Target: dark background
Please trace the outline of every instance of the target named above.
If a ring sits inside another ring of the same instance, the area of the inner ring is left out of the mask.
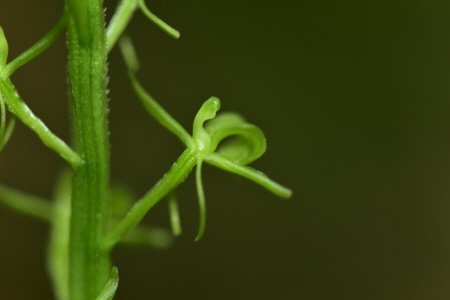
[[[117,299],[446,299],[450,296],[450,5],[448,1],[185,1],[147,1],[150,9],[181,32],[181,39],[175,41],[163,33],[137,12],[129,28],[142,63],[139,77],[144,85],[181,124],[190,131],[195,113],[210,95],[219,96],[223,110],[236,110],[264,130],[268,143],[267,154],[251,165],[294,190],[292,200],[279,199],[257,185],[209,166],[203,170],[208,209],[208,222],[204,239],[194,243],[198,220],[195,186],[192,176],[180,187],[179,194],[184,232],[171,249],[165,251],[119,248],[114,254],[114,264],[119,267],[120,281]],[[131,90],[119,52],[115,48],[110,55],[110,118],[112,165],[112,180],[127,184],[140,196],[165,173],[183,149],[177,139],[161,127],[144,111]],[[52,299],[44,260],[48,226],[0,207],[0,288],[3,299]],[[64,38],[12,76],[13,81],[27,104],[58,135],[69,141]],[[20,123],[0,157],[0,180],[8,185],[50,198],[54,180],[65,163],[49,149],[25,126]],[[0,0],[0,21],[9,42],[11,59],[33,44],[54,25],[62,11],[62,1]],[[162,203],[145,219],[149,224],[169,227],[166,204]],[[116,1],[106,1],[107,15],[111,17]]]

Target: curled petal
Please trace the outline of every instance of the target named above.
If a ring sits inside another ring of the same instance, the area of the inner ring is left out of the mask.
[[[218,153],[238,164],[244,165],[248,164],[262,156],[266,149],[266,141],[263,133],[259,128],[254,125],[246,123],[229,125],[218,130],[215,133],[212,137],[211,148],[216,148],[220,141],[229,136],[235,136],[233,140],[227,142],[216,151]]]
[[[243,123],[245,123],[245,120],[240,114],[232,112],[225,112],[218,114],[214,119],[210,120],[206,123],[204,127],[208,134],[211,136],[218,130],[226,126],[231,125]]]
[[[205,129],[211,137],[210,152],[214,152],[221,141],[228,137],[233,136],[232,140],[226,142],[218,148],[217,152],[236,163],[244,165],[248,164],[260,157],[266,151],[266,141],[263,132],[256,126],[245,122],[245,120],[239,114],[233,113],[224,113],[219,115],[205,125]]]

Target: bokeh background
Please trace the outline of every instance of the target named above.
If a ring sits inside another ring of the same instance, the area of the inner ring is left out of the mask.
[[[114,264],[119,267],[120,283],[117,299],[393,299],[450,299],[450,3],[446,1],[251,1],[161,0],[148,2],[150,9],[181,32],[181,39],[175,41],[159,30],[138,11],[129,28],[143,66],[139,76],[144,85],[181,124],[190,130],[195,113],[207,98],[214,94],[222,100],[222,110],[236,110],[264,130],[268,143],[267,153],[251,165],[295,190],[291,200],[279,199],[253,183],[209,166],[203,169],[208,209],[208,223],[204,239],[194,243],[198,221],[195,184],[191,177],[179,188],[179,195],[184,233],[168,251],[120,248],[114,252]],[[112,181],[128,185],[139,197],[164,174],[183,149],[179,141],[155,122],[142,108],[130,87],[119,52],[115,48],[110,55],[110,120],[112,164]],[[2,299],[53,299],[44,261],[48,226],[0,207],[0,291]],[[65,42],[62,37],[56,45],[13,75],[13,81],[28,105],[58,135],[69,141],[66,82]],[[9,185],[50,199],[55,179],[65,163],[24,126],[19,123],[10,141],[0,157],[0,181]],[[9,42],[11,59],[28,48],[52,27],[62,12],[62,1],[0,0],[0,20]],[[155,226],[169,227],[167,208],[162,202],[144,221]],[[112,14],[117,1],[105,1],[108,19]]]

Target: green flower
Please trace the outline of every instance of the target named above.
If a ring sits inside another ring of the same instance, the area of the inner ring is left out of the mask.
[[[247,123],[239,114],[233,113],[226,113],[216,116],[217,111],[220,109],[220,101],[217,97],[212,97],[205,102],[197,114],[194,120],[193,133],[193,138],[196,148],[191,150],[197,158],[197,174],[196,178],[200,210],[200,228],[196,240],[200,239],[204,231],[206,218],[204,192],[201,177],[201,167],[203,160],[215,166],[248,178],[260,184],[273,192],[279,196],[286,198],[290,198],[292,191],[271,180],[263,174],[251,168],[246,166],[248,164],[259,158],[266,151],[266,140],[263,133],[259,128],[252,124]],[[233,137],[233,139],[219,146],[219,145],[227,137]],[[210,120],[205,124],[206,120]]]
[[[201,238],[205,229],[206,217],[205,200],[201,175],[201,169],[203,161],[220,168],[237,174],[247,178],[261,185],[282,198],[289,198],[292,193],[290,189],[284,187],[270,179],[262,173],[246,165],[261,157],[266,149],[266,140],[264,134],[257,126],[248,123],[237,113],[225,113],[215,116],[221,105],[219,98],[212,97],[205,102],[198,112],[194,120],[192,136],[155,101],[142,87],[130,70],[130,77],[134,88],[142,103],[156,120],[180,138],[187,148],[186,152],[176,161],[175,166],[187,166],[192,164],[192,168],[186,167],[181,169],[184,174],[175,177],[184,179],[189,173],[194,165],[197,165],[196,180],[200,210],[200,226],[196,241]],[[220,144],[223,140],[230,137],[233,139]],[[175,208],[170,214],[178,214]],[[179,227],[179,224],[173,224],[173,227]],[[178,216],[170,219],[179,220]]]
[[[212,97],[203,103],[194,120],[192,136],[168,113],[147,93],[138,81],[134,73],[140,67],[129,37],[123,36],[119,43],[126,63],[129,69],[129,74],[133,87],[142,103],[149,113],[162,125],[174,134],[185,144],[187,148],[161,180],[140,200],[134,206],[112,232],[105,238],[104,247],[110,249],[132,228],[136,225],[151,208],[164,197],[170,194],[169,203],[173,231],[176,235],[181,232],[176,201],[172,192],[187,176],[196,165],[196,181],[200,211],[200,224],[196,240],[200,239],[204,232],[206,221],[206,209],[204,192],[201,177],[201,171],[202,163],[205,162],[225,170],[245,177],[259,184],[280,197],[289,198],[292,194],[291,190],[275,182],[262,173],[246,165],[262,156],[266,149],[266,140],[263,133],[257,126],[248,123],[237,113],[225,113],[216,115],[221,105],[219,98]]]

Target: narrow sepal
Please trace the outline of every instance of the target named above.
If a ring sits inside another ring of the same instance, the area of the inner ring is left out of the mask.
[[[269,178],[264,174],[252,168],[246,166],[240,165],[217,153],[213,153],[204,157],[205,161],[211,164],[227,171],[238,174],[251,180],[259,184],[275,194],[281,197],[286,198],[290,198],[292,194],[291,190],[277,183]]]

